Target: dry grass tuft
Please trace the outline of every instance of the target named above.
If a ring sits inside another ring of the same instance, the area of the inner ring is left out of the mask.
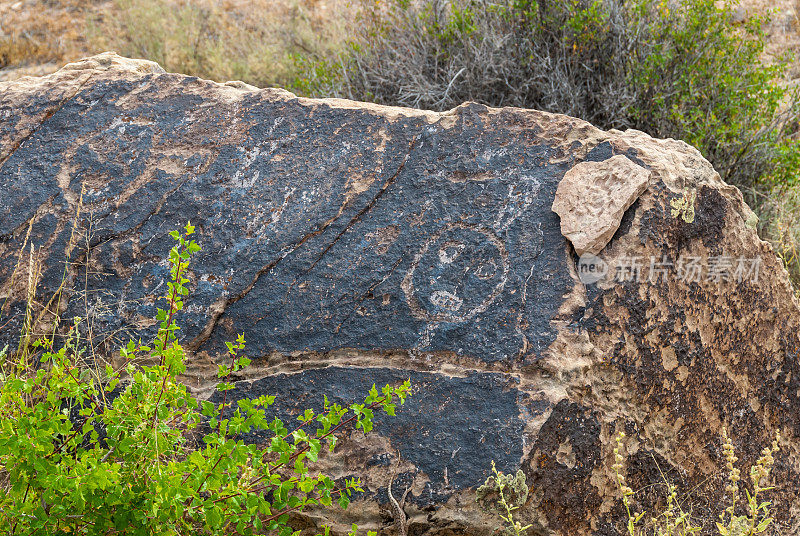
[[[86,49],[84,16],[87,10],[93,9],[96,3],[77,0],[28,0],[26,1],[0,1],[0,80],[11,79],[28,74],[42,74],[56,69],[60,63],[82,56]]]
[[[325,57],[345,43],[351,30],[354,11],[347,0],[42,0],[14,1],[0,0],[0,80],[7,80],[30,74],[48,74],[65,63],[108,50],[113,50],[123,55],[154,60],[168,70],[220,81],[239,80],[258,86],[292,86],[300,68],[301,56]]]
[[[782,260],[788,272],[796,293],[800,296],[800,223],[800,184],[793,184],[765,194],[754,192],[759,210],[759,234],[772,245],[775,252]]]
[[[51,61],[57,57],[57,53],[46,44],[40,42],[25,36],[6,36],[0,39],[0,69],[15,64],[33,61],[34,62],[43,63]]]
[[[220,81],[239,80],[257,86],[291,86],[297,72],[297,57],[309,53],[325,55],[345,42],[347,10],[341,9],[343,2],[311,0],[255,0],[247,2],[239,0],[112,0],[88,22],[90,41],[97,49],[114,50],[125,56],[140,57],[156,61],[167,70]]]

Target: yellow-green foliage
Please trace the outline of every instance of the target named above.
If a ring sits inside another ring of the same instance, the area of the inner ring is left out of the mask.
[[[774,520],[770,502],[762,499],[763,494],[773,488],[767,485],[774,462],[773,455],[779,451],[780,433],[776,432],[775,438],[770,446],[763,449],[761,456],[750,469],[750,489],[745,489],[746,496],[744,514],[737,514],[737,509],[742,501],[741,492],[741,472],[735,465],[738,460],[734,453],[733,443],[724,427],[722,431],[723,451],[726,463],[727,484],[725,488],[731,500],[720,514],[716,527],[718,536],[754,536],[767,532]],[[636,493],[627,485],[624,471],[625,457],[623,453],[625,433],[621,432],[617,435],[614,451],[615,461],[613,466],[617,485],[627,516],[625,530],[628,536],[688,536],[699,532],[702,528],[691,516],[690,512],[685,512],[677,498],[677,488],[662,475],[664,485],[666,489],[666,504],[662,512],[653,512],[648,519],[644,512],[635,512],[632,508]]]
[[[519,521],[514,519],[514,512],[524,505],[528,497],[529,490],[524,473],[519,469],[515,475],[509,475],[497,470],[494,461],[491,462],[492,474],[486,479],[485,483],[476,489],[476,500],[487,510],[498,514],[504,524],[503,533],[508,536],[523,536],[532,525],[522,525]]]

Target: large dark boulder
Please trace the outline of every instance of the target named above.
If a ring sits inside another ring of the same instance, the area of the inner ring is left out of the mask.
[[[612,469],[614,436],[620,429],[629,433],[629,480],[636,489],[660,482],[662,472],[692,494],[693,510],[710,523],[724,497],[720,427],[730,429],[745,470],[779,428],[784,435],[772,494],[785,535],[800,531],[800,314],[782,264],[755,232],[755,220],[738,190],[723,183],[699,153],[682,142],[657,140],[638,132],[603,132],[580,120],[535,111],[466,104],[443,114],[336,100],[309,100],[275,89],[258,90],[240,83],[221,84],[165,72],[153,63],[104,54],[68,66],[53,75],[0,84],[0,344],[15,345],[24,319],[30,254],[42,272],[34,314],[44,330],[56,307],[65,325],[81,316],[96,355],[112,358],[126,339],[153,336],[155,298],[163,292],[171,231],[191,220],[203,249],[191,265],[192,294],[179,320],[191,359],[185,381],[202,396],[211,396],[225,341],[244,331],[253,365],[237,381],[236,396],[277,394],[281,415],[321,403],[323,393],[343,403],[360,397],[370,385],[411,378],[415,393],[395,419],[380,419],[374,441],[353,433],[325,463],[338,475],[361,474],[366,492],[346,514],[333,513],[338,530],[352,522],[390,534],[395,530],[386,487],[399,497],[408,486],[409,534],[488,534],[499,522],[477,507],[474,490],[488,476],[492,459],[507,473],[522,467],[532,492],[519,516],[535,524],[534,531],[559,535],[612,534],[623,520]],[[296,521],[309,527],[323,519],[317,512]],[[651,506],[660,493],[648,487],[642,505]],[[61,300],[47,302],[64,280]],[[698,278],[686,266],[701,266]]]

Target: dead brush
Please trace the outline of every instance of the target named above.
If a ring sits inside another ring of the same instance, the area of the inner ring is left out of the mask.
[[[800,227],[797,222],[800,221],[800,185],[793,185],[778,187],[767,193],[752,190],[751,194],[757,199],[757,203],[760,208],[759,234],[772,245],[774,251],[781,259],[794,286],[796,296],[800,296]]]
[[[8,280],[0,284],[9,293],[0,305],[0,329],[7,328],[11,319],[7,317],[12,298],[23,295],[25,304],[19,340],[15,349],[6,348],[4,353],[0,353],[0,378],[7,376],[9,372],[34,374],[40,365],[37,357],[45,349],[53,346],[63,331],[62,315],[65,310],[66,288],[77,280],[81,270],[85,267],[85,288],[76,292],[88,294],[89,256],[88,231],[82,228],[81,218],[83,214],[83,189],[75,205],[75,214],[71,222],[70,235],[64,253],[63,267],[59,283],[55,290],[45,291],[41,286],[43,267],[42,249],[32,243],[31,236],[34,220],[29,223],[15,266]],[[94,348],[93,342],[99,338],[93,331],[95,313],[86,301],[85,314],[82,319],[88,353],[82,354],[82,367],[95,378],[101,378],[106,361]],[[86,240],[85,248],[80,244]]]
[[[34,62],[35,63],[45,63],[59,58],[59,53],[48,43],[44,43],[24,35],[19,36],[8,36],[0,38],[0,69],[16,65]]]

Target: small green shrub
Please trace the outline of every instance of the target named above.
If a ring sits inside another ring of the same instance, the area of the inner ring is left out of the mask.
[[[293,533],[287,524],[290,513],[314,505],[347,507],[352,492],[361,489],[357,478],[338,482],[313,468],[324,448],[333,450],[341,433],[350,427],[370,433],[375,409],[394,416],[397,402],[404,403],[410,385],[386,386],[379,392],[374,385],[363,402],[344,407],[326,400],[322,411],[305,410],[292,428],[277,418],[269,419],[266,412],[276,399],[270,396],[228,402],[225,393],[233,387],[230,376],[250,363],[243,353],[245,342],[242,335],[228,345],[229,363],[219,366],[218,374],[222,403],[196,400],[177,378],[186,369],[186,355],[177,338],[179,328],[175,320],[188,293],[187,265],[199,246],[189,238],[194,229],[188,224],[184,234],[172,233],[177,243],[170,252],[171,277],[164,300],[169,306],[157,310],[160,327],[152,345],[131,342],[120,351],[127,364],[123,372],[107,366],[98,381],[92,371],[78,365],[81,349],[77,319],[62,348],[54,349],[51,341],[41,339],[33,345],[43,352],[34,360],[14,361],[5,348],[0,355],[0,530],[4,534],[35,535],[165,535]],[[271,438],[264,446],[245,442],[241,436],[255,430],[267,432]]]
[[[796,127],[798,115],[797,94],[780,83],[786,76],[789,58],[780,58],[772,64],[762,61],[766,39],[763,30],[767,18],[754,15],[739,24],[735,18],[735,2],[727,1],[721,6],[712,0],[681,0],[676,3],[659,0],[655,2],[636,2],[630,12],[630,26],[644,29],[643,37],[630,52],[628,80],[637,97],[631,108],[631,126],[657,136],[681,139],[698,148],[727,182],[746,187],[758,186],[763,183],[785,183],[796,181],[800,152],[788,136]]]
[[[527,525],[523,526],[519,521],[514,519],[514,512],[523,506],[527,500],[529,491],[524,473],[519,469],[514,476],[505,474],[497,470],[493,460],[491,465],[492,473],[481,486],[476,489],[476,500],[486,510],[497,514],[503,522],[503,533],[507,536],[523,536],[533,525]]]

